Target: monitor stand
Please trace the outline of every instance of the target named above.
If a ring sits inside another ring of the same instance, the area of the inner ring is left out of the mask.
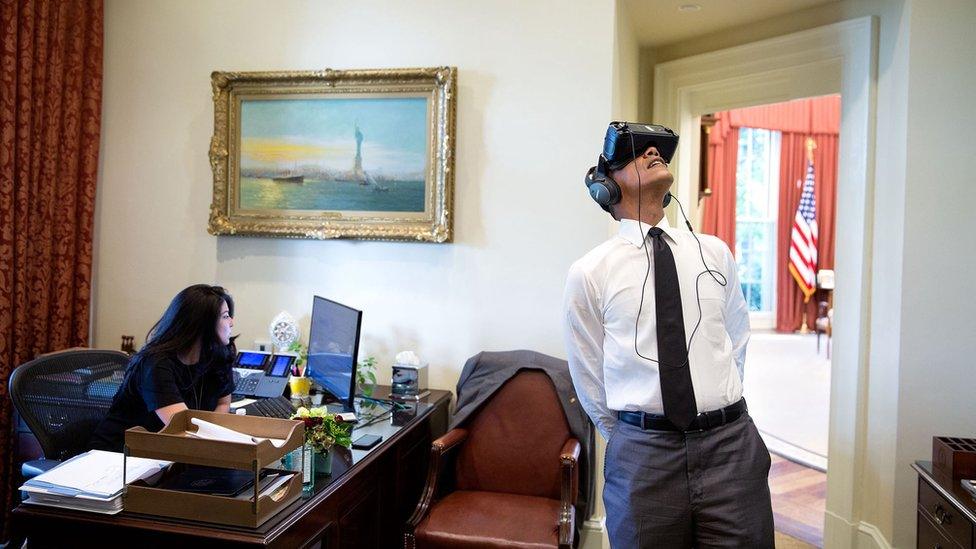
[[[344,402],[336,398],[333,394],[328,391],[323,389],[319,389],[323,395],[322,405],[327,407],[328,412],[333,413],[354,412],[354,409],[348,409]]]

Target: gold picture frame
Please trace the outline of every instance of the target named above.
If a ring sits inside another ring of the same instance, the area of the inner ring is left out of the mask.
[[[213,197],[208,230],[209,234],[319,239],[337,238],[450,242],[453,235],[453,212],[457,68],[451,67],[405,69],[331,70],[296,72],[213,72],[214,130],[209,153],[213,176]]]

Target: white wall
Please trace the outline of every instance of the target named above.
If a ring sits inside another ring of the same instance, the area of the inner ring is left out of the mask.
[[[567,265],[606,237],[606,216],[589,200],[580,179],[599,151],[612,107],[614,3],[610,0],[576,2],[571,10],[558,3],[421,1],[413,2],[188,1],[110,0],[106,2],[102,164],[96,219],[94,339],[96,346],[117,347],[120,334],[136,334],[137,344],[177,290],[197,281],[226,285],[237,301],[236,329],[245,343],[266,336],[266,325],[279,310],[287,309],[307,326],[313,293],[364,309],[364,350],[380,359],[379,379],[387,379],[393,353],[411,347],[431,362],[431,386],[452,389],[464,360],[479,351],[528,348],[563,357],[560,304]],[[206,153],[214,124],[209,75],[212,70],[292,70],[434,66],[451,65],[459,67],[455,242],[448,245],[343,241],[311,241],[209,236],[205,231],[213,181]]]
[[[618,4],[615,18],[613,80],[614,78],[612,116],[617,120],[636,120],[637,116],[640,69],[640,49],[632,23],[626,11]]]
[[[930,0],[912,3],[908,100],[903,282],[902,289],[901,348],[895,500],[895,547],[914,547],[915,476],[908,466],[917,459],[931,460],[932,435],[976,436],[976,335],[973,328],[973,274],[976,270],[976,216],[972,213],[976,198],[976,178],[973,170],[972,131],[976,124],[972,90],[976,88],[976,74],[971,70],[976,56],[976,4],[970,0]]]

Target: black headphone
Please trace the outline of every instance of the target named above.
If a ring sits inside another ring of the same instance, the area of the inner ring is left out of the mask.
[[[605,210],[609,211],[609,207],[620,202],[621,198],[621,191],[619,185],[609,176],[608,171],[602,158],[600,160],[601,166],[594,166],[589,168],[584,181],[591,198]]]
[[[619,186],[608,173],[608,168],[603,158],[601,158],[598,165],[590,167],[584,179],[584,182],[592,199],[606,211],[610,213],[610,206],[614,205],[620,202],[622,194]],[[663,206],[667,208],[673,195],[669,192],[665,194],[663,201]]]

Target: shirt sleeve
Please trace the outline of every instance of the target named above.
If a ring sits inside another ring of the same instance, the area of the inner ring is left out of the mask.
[[[749,320],[748,307],[745,301],[738,275],[738,270],[734,257],[727,246],[723,246],[726,259],[726,267],[725,271],[727,280],[726,293],[725,322],[726,330],[731,340],[733,357],[740,375],[740,379],[744,381],[744,367],[747,344],[751,333]]]
[[[220,391],[218,391],[219,398],[232,395],[236,387],[234,380],[232,368],[231,364],[227,364],[223,373],[219,378],[222,382],[222,386]]]
[[[603,370],[603,353],[604,333],[602,309],[600,305],[600,297],[578,266],[574,265],[570,270],[564,294],[564,336],[570,372],[577,393],[584,410],[607,441],[616,424],[617,420],[607,406]]]
[[[184,402],[172,368],[171,361],[164,359],[158,360],[148,356],[141,366],[142,370],[140,394],[147,408],[151,412],[170,405]]]

